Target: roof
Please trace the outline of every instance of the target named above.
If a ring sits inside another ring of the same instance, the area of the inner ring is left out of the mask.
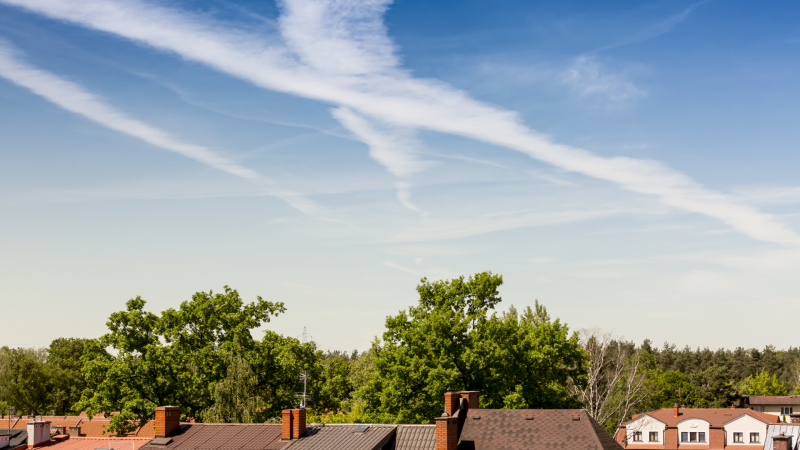
[[[478,450],[499,449],[506,450],[567,448],[577,450],[616,450],[622,448],[603,428],[583,410],[517,410],[469,409],[465,420],[457,450]]]
[[[290,444],[288,450],[378,450],[384,447],[394,436],[397,425],[346,424],[315,424],[307,426],[305,435]],[[370,426],[364,433],[354,433],[359,426]]]
[[[773,415],[758,412],[748,409],[742,409],[724,408],[720,409],[704,408],[680,408],[678,417],[674,417],[674,408],[664,408],[639,415],[624,424],[626,425],[640,418],[645,415],[664,423],[668,426],[673,427],[677,425],[677,423],[690,418],[697,418],[707,421],[713,427],[721,427],[726,423],[745,415],[750,416],[766,424],[778,422],[778,417]]]
[[[763,450],[773,450],[773,444],[772,437],[778,435],[783,434],[787,436],[792,435],[792,450],[800,448],[800,443],[798,443],[800,436],[800,425],[794,424],[774,424],[768,426]]]
[[[145,449],[188,450],[202,449],[227,450],[278,450],[285,446],[287,442],[281,442],[281,424],[226,424],[182,423],[179,428],[168,435],[173,441],[165,446],[147,445]]]
[[[48,450],[92,450],[100,448],[106,449],[111,448],[115,450],[137,450],[149,442],[149,439],[143,438],[128,438],[114,437],[98,438],[94,437],[90,438],[71,437],[62,441],[54,442],[44,447]]]
[[[394,450],[433,450],[435,447],[435,425],[399,425],[396,432],[396,438]]]
[[[792,395],[790,396],[749,396],[749,403],[752,407],[752,405],[800,405],[800,396],[796,395]]]
[[[4,429],[0,429],[0,434],[10,434],[9,445],[1,448],[5,449],[12,449],[21,445],[26,444],[27,440],[27,430],[2,428]]]
[[[51,429],[58,426],[62,426],[66,428],[64,432],[69,433],[69,427],[80,426],[80,437],[88,437],[105,438],[118,435],[115,433],[104,433],[104,429],[110,424],[110,419],[102,418],[89,419],[86,415],[82,416],[42,416],[40,419],[51,422]],[[126,437],[139,437],[150,438],[154,437],[154,421],[151,420],[134,431],[127,434]],[[33,420],[24,416],[19,419],[11,419],[12,427],[16,429],[26,429],[28,420]],[[3,421],[0,421],[1,426]]]

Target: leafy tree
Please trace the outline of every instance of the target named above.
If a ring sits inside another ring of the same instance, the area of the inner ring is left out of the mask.
[[[228,356],[227,377],[215,384],[214,393],[214,404],[205,410],[202,415],[205,420],[209,422],[234,423],[252,423],[263,422],[264,402],[257,390],[258,380],[248,362],[239,354],[232,354]]]
[[[396,422],[426,423],[441,414],[443,394],[448,388],[481,391],[481,405],[488,408],[501,408],[507,405],[515,407],[524,405],[530,408],[556,408],[577,406],[579,402],[565,389],[569,378],[585,383],[586,358],[578,343],[578,336],[557,320],[551,321],[544,307],[537,304],[535,312],[529,308],[520,316],[513,307],[503,315],[489,314],[501,300],[497,289],[502,283],[502,276],[484,272],[467,278],[461,277],[448,281],[431,282],[423,278],[418,288],[419,304],[388,318],[382,344],[374,343],[374,370],[367,384],[356,393],[373,411],[392,417]]]
[[[72,338],[59,338],[52,341],[47,351],[47,357],[44,369],[49,380],[47,410],[55,410],[57,414],[78,413],[71,408],[80,400],[82,392],[86,386],[86,381],[81,372],[81,358],[84,352],[86,339]]]
[[[46,350],[42,349],[10,348],[3,346],[0,350],[0,399],[16,409],[18,414],[27,414],[31,412],[43,413],[48,405],[49,380],[45,370],[45,363],[47,355]]]
[[[787,394],[787,389],[782,383],[778,381],[776,375],[770,375],[764,368],[760,373],[755,376],[749,376],[737,385],[737,391],[743,395],[768,396],[779,396]]]
[[[692,407],[696,406],[698,399],[696,391],[689,379],[684,373],[676,371],[667,371],[657,375],[654,392],[651,396],[650,402],[648,406],[650,410],[662,408],[670,408],[677,404],[681,404],[687,406]]]
[[[258,378],[256,387],[265,403],[264,414],[271,414],[290,404],[298,369],[314,358],[313,344],[301,345],[294,339],[287,339],[268,331],[262,341],[255,341],[249,332],[285,310],[284,304],[265,301],[259,297],[256,302],[245,304],[236,291],[226,286],[223,293],[199,292],[181,304],[179,309],[167,309],[160,316],[144,310],[146,302],[139,297],[128,301],[126,310],[111,314],[107,324],[109,332],[100,338],[87,343],[83,359],[83,373],[88,386],[76,408],[92,413],[120,410],[120,414],[112,417],[109,430],[123,434],[152,418],[155,406],[166,405],[180,406],[183,415],[202,420],[202,413],[214,404],[215,398],[236,399],[235,395],[226,397],[225,393],[233,389],[229,383],[217,389],[217,383],[229,376],[228,365],[232,354],[239,354],[248,361]],[[238,408],[234,405],[219,405],[218,416]],[[231,373],[247,374],[244,366]]]

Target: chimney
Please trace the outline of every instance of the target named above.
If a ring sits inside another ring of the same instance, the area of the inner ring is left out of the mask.
[[[50,442],[50,421],[32,420],[27,423],[27,448],[30,449],[51,443]]]
[[[458,407],[458,399],[462,397],[459,392],[449,389],[444,393],[445,407],[445,411],[448,416],[453,416]]]
[[[299,409],[283,410],[282,412],[281,431],[282,429],[281,438],[283,440],[290,440],[297,439],[305,434],[306,430],[306,410],[301,408]]]
[[[773,450],[791,450],[792,440],[792,435],[787,436],[782,433],[779,435],[772,437],[773,441]]]
[[[160,406],[155,409],[155,437],[166,437],[174,430],[180,426],[180,408],[172,406]]]
[[[0,434],[0,449],[9,445],[10,437],[10,435],[8,434]]]
[[[447,415],[444,415],[435,419],[435,450],[456,450],[458,442],[458,418]]]
[[[796,413],[789,415],[790,420],[790,423],[795,424],[800,424],[800,414]]]
[[[679,411],[680,407],[678,404],[674,404],[676,405],[673,408],[673,417],[679,417]]]
[[[80,436],[81,427],[79,426],[73,426],[69,427],[69,435],[72,437],[76,437]]]
[[[479,401],[480,395],[480,391],[461,391],[459,393],[461,397],[467,399],[468,409],[479,409],[480,407]]]

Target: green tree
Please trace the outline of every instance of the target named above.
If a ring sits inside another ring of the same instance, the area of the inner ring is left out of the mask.
[[[50,380],[45,370],[45,363],[47,355],[46,349],[20,348],[1,347],[0,352],[0,399],[16,409],[18,414],[27,414],[31,412],[41,413],[47,410],[48,405],[48,395]]]
[[[684,373],[676,371],[667,371],[657,375],[655,386],[648,405],[647,410],[653,410],[663,408],[670,408],[677,404],[681,404],[689,407],[702,406],[697,404],[698,398],[696,391],[689,379]]]
[[[72,338],[59,338],[52,341],[47,351],[47,357],[44,369],[49,382],[47,406],[47,410],[53,410],[58,414],[78,413],[71,408],[80,400],[83,391],[86,387],[86,381],[81,372],[81,358],[84,352],[86,339]]]
[[[755,376],[749,376],[737,385],[737,392],[743,395],[768,396],[779,396],[787,394],[787,388],[778,380],[776,375],[771,375],[764,369]]]
[[[227,423],[256,423],[264,421],[265,403],[258,393],[258,380],[249,364],[241,354],[230,354],[227,363],[227,377],[215,384],[214,393],[214,404],[205,410],[202,415],[207,422]]]
[[[569,378],[585,382],[586,357],[579,345],[577,333],[570,335],[568,327],[557,320],[551,321],[544,307],[537,304],[535,312],[529,308],[520,316],[512,306],[506,314],[490,313],[501,300],[498,289],[502,282],[502,276],[484,272],[467,278],[461,277],[448,281],[429,281],[423,278],[418,288],[419,304],[388,318],[382,344],[374,344],[374,370],[367,384],[358,391],[357,396],[365,401],[369,409],[399,422],[426,423],[441,414],[443,394],[448,388],[481,391],[481,406],[489,408],[501,408],[505,406],[536,408],[557,408],[578,406],[578,402],[566,389]]]
[[[228,377],[228,363],[232,354],[242,354],[258,377],[257,387],[265,405],[264,414],[273,413],[291,402],[291,392],[296,384],[298,370],[309,361],[313,362],[314,347],[268,332],[260,342],[253,339],[249,332],[286,310],[283,304],[265,301],[259,297],[256,302],[245,304],[236,291],[226,286],[223,293],[198,292],[177,309],[167,309],[160,316],[144,310],[146,302],[139,297],[128,301],[126,310],[111,314],[107,324],[109,332],[100,338],[86,343],[83,361],[83,373],[88,386],[75,409],[86,409],[89,413],[121,411],[113,417],[108,431],[124,433],[152,418],[157,405],[179,405],[183,415],[202,420],[202,413],[213,405],[218,392],[217,383]],[[219,393],[227,389],[223,384]]]

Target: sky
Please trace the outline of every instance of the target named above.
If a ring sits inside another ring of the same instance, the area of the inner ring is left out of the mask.
[[[704,348],[787,347],[800,345],[792,327],[771,325],[783,314],[796,312],[800,303],[800,185],[798,181],[800,120],[800,3],[784,0],[763,4],[735,0],[622,2],[493,0],[298,0],[262,1],[199,0],[0,0],[0,303],[6,319],[0,330],[0,346],[45,346],[56,337],[99,337],[110,313],[124,309],[126,300],[140,295],[153,313],[177,307],[197,291],[237,289],[247,303],[258,297],[286,304],[287,311],[265,327],[293,337],[305,331],[324,350],[364,350],[383,332],[385,318],[415,304],[420,279],[440,280],[487,271],[504,275],[499,311],[541,304],[573,330],[598,328],[630,341]]]

